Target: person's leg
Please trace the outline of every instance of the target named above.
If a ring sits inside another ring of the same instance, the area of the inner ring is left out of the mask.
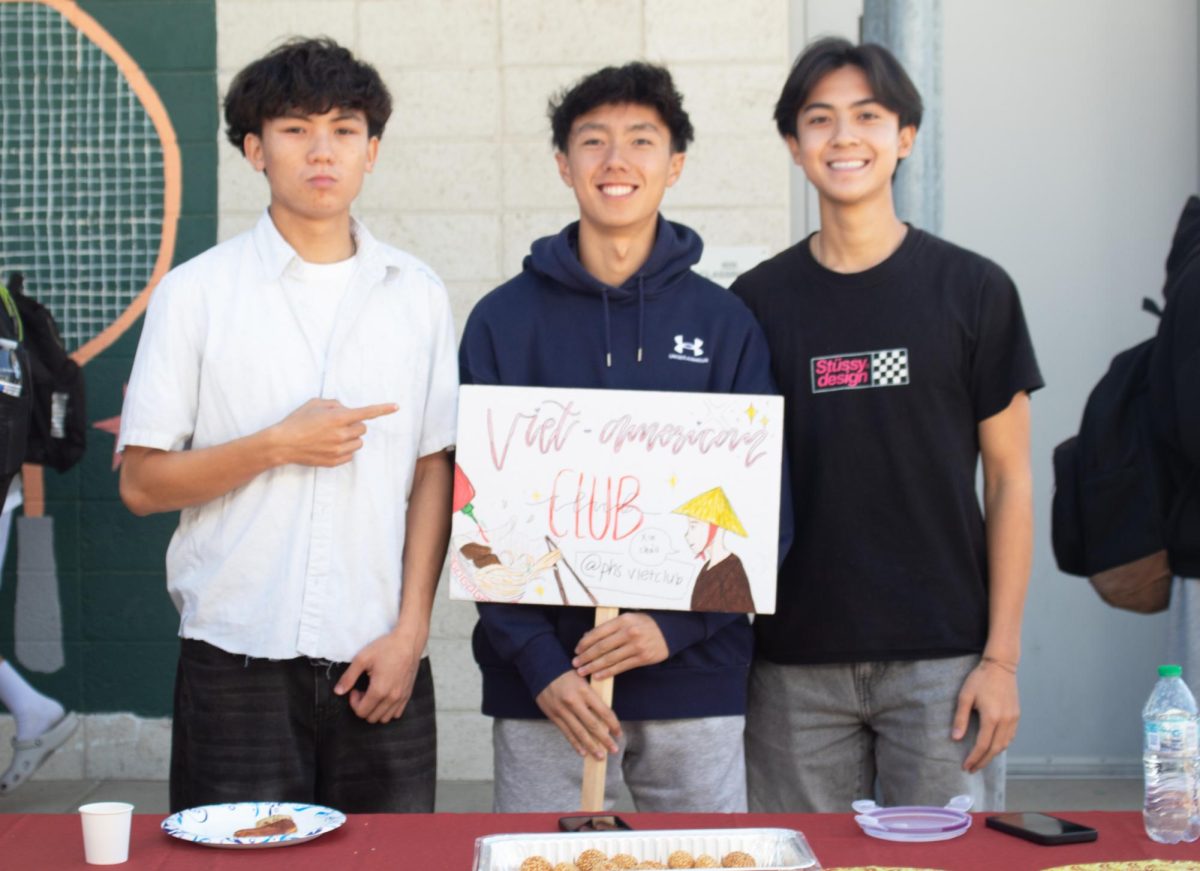
[[[78,719],[74,713],[66,712],[58,702],[39,693],[26,683],[9,663],[0,658],[0,699],[15,717],[16,733],[12,740],[13,752],[7,767],[0,775],[0,795],[9,793],[28,780],[51,754],[67,742],[78,726]]]
[[[307,660],[272,661],[231,654],[202,642],[182,638],[176,682],[170,778],[170,812],[207,804],[255,800],[311,803],[315,801],[314,784],[315,778],[312,706],[312,682]]]
[[[578,755],[558,728],[547,720],[495,719],[493,726],[494,781],[493,813],[557,812],[569,813],[578,811],[581,805],[584,758]],[[626,747],[626,736],[622,735],[618,743],[619,752],[607,759],[604,808],[609,810],[614,806],[620,783],[622,760]]]
[[[1200,580],[1181,577],[1174,577],[1168,613],[1166,662],[1180,664],[1183,670],[1183,677],[1195,694],[1200,695]]]
[[[9,792],[27,780],[54,751],[64,744],[77,727],[78,721],[75,715],[67,712],[58,701],[39,692],[23,678],[9,662],[0,656],[0,703],[13,715],[15,727],[13,742],[14,751],[7,768],[0,776],[0,795]],[[11,534],[13,511],[20,499],[14,500],[10,491],[4,509],[0,514],[0,567],[3,564]],[[14,480],[11,489],[20,494],[19,480]]]
[[[847,812],[853,800],[872,797],[875,774],[873,734],[863,721],[856,677],[857,665],[781,665],[756,660],[751,671],[746,722],[746,759],[749,805],[752,812]]]
[[[429,659],[424,657],[419,665],[411,696],[401,717],[386,724],[371,724],[354,713],[347,698],[334,695],[333,689],[347,666],[343,663],[331,665],[312,662],[309,667],[315,684],[312,697],[317,700],[317,763],[316,802],[350,813],[433,813],[436,787],[437,749],[434,688]]]
[[[988,810],[982,771],[971,775],[962,769],[963,762],[974,746],[978,728],[977,716],[973,713],[967,733],[961,741],[952,741],[951,732],[958,694],[967,676],[980,660],[977,655],[950,658],[872,664],[867,683],[868,721],[877,734],[876,749],[881,795],[884,805],[943,805],[954,796],[964,794],[972,796],[975,810]]]
[[[627,743],[622,770],[638,812],[741,813],[747,810],[744,741],[745,718],[740,716],[630,722],[623,723]]]
[[[64,717],[66,711],[59,702],[38,692],[4,658],[0,656],[0,701],[14,717],[16,729],[16,739],[21,741],[32,739],[48,731]],[[11,506],[11,496],[0,514],[0,568],[3,564],[10,539],[15,504],[19,504],[19,499]],[[19,483],[12,488],[19,492]]]
[[[17,741],[32,739],[47,732],[65,716],[65,710],[59,702],[38,692],[7,661],[0,657],[0,701],[14,717]]]

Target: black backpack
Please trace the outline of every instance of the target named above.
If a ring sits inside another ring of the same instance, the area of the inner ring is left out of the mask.
[[[1166,263],[1165,310],[1147,298],[1142,307],[1162,317],[1155,337],[1117,355],[1087,400],[1079,434],[1054,449],[1055,488],[1052,518],[1054,555],[1062,572],[1088,577],[1103,599],[1115,606],[1148,614],[1168,607],[1173,575],[1200,577],[1200,197],[1190,196],[1179,219]]]
[[[60,472],[66,471],[80,461],[86,447],[86,419],[84,379],[81,367],[67,353],[55,318],[44,305],[23,293],[23,275],[14,272],[9,278],[9,291],[20,315],[24,333],[23,343],[28,352],[32,377],[33,408],[26,445],[25,462],[48,466]]]
[[[1176,495],[1171,476],[1155,440],[1148,374],[1157,336],[1115,355],[1109,368],[1088,397],[1078,435],[1059,444],[1054,451],[1055,488],[1052,512],[1052,535],[1055,558],[1061,571],[1089,578],[1101,597],[1112,606],[1149,614],[1167,608],[1172,574],[1168,558],[1166,532]],[[1157,305],[1147,298],[1142,304],[1145,309],[1161,315]]]
[[[25,457],[33,400],[30,359],[23,343],[22,323],[14,300],[8,289],[0,284],[0,350],[0,503],[4,499],[13,477],[19,472]]]
[[[1167,263],[1167,279],[1162,292],[1167,303],[1150,367],[1149,375],[1157,444],[1162,448],[1178,492],[1177,500],[1173,504],[1166,535],[1171,568],[1177,576],[1193,579],[1200,578],[1200,197],[1192,196],[1188,200],[1178,222]]]

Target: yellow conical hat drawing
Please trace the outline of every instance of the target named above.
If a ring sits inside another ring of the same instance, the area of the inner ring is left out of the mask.
[[[722,488],[718,486],[692,499],[675,509],[672,513],[680,514],[713,524],[746,538],[747,533],[734,512]]]

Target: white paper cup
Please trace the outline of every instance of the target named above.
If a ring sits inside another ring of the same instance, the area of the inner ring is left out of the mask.
[[[82,823],[85,857],[87,864],[106,865],[119,864],[127,861],[128,857],[133,804],[121,802],[96,802],[79,807]]]

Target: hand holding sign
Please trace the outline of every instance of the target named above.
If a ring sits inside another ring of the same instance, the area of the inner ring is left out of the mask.
[[[579,754],[604,760],[606,752],[617,753],[616,739],[621,733],[620,724],[611,708],[585,679],[568,670],[551,682],[536,698],[537,705],[560,730]]]
[[[450,574],[452,598],[525,605],[596,606],[595,625],[570,652],[572,669],[551,680],[536,696],[536,704],[584,759],[580,807],[589,811],[603,808],[607,754],[617,752],[622,729],[612,708],[613,676],[666,661],[672,653],[651,610],[772,613],[774,609],[783,417],[782,399],[776,396],[465,385],[460,392]],[[485,535],[476,510],[491,521]]]
[[[669,655],[668,645],[655,620],[645,613],[629,612],[597,626],[582,637],[576,648],[576,656],[571,662],[581,677],[593,676],[597,680],[610,678],[631,669],[664,661]]]

